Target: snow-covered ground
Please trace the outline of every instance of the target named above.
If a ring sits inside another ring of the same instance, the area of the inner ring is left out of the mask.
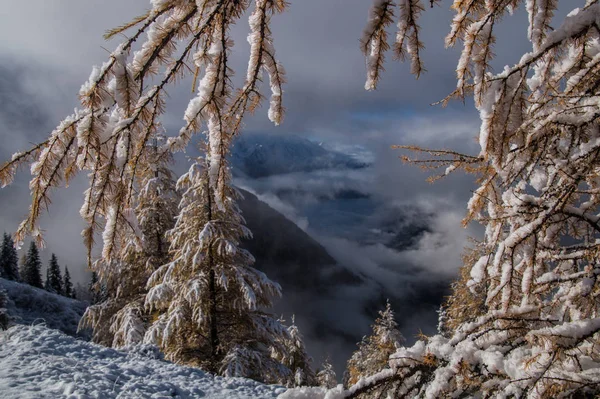
[[[160,398],[261,399],[265,398],[300,399],[323,399],[326,393],[322,388],[301,388],[288,390],[282,386],[266,385],[249,379],[217,377],[195,368],[178,365],[163,360],[158,350],[150,346],[135,347],[128,351],[118,351],[85,341],[88,334],[76,332],[78,323],[86,307],[85,303],[12,281],[0,279],[0,289],[7,291],[9,299],[7,309],[13,326],[6,331],[0,330],[0,399],[82,398]],[[338,399],[337,392],[330,392],[326,399]]]
[[[198,398],[221,398],[225,399],[260,398],[275,398],[287,390],[281,387],[261,384],[251,380],[237,378],[229,379],[213,376],[197,369],[177,365],[157,359],[154,350],[143,351],[121,352],[83,341],[42,325],[17,325],[0,334],[0,395],[1,399],[24,398]]]
[[[17,282],[0,279],[0,289],[7,291],[9,299],[7,309],[13,325],[8,331],[0,331],[0,399],[67,398],[200,398],[247,399],[274,398],[287,391],[283,387],[266,385],[247,379],[227,379],[210,375],[198,369],[177,365],[161,360],[157,350],[150,347],[135,348],[128,352],[111,349],[85,341],[86,334],[75,337],[78,323],[86,307],[85,303],[58,295]]]
[[[36,288],[29,285],[7,280],[0,278],[0,289],[6,290],[9,298],[7,309],[13,323],[18,324],[30,325],[35,324],[44,324],[49,327],[60,330],[70,335],[76,335],[78,323],[86,308],[87,304],[83,302],[48,292],[42,289]],[[85,332],[79,335],[86,336]]]

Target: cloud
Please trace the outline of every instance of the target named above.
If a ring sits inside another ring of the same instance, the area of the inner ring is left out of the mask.
[[[402,258],[424,271],[440,275],[440,276],[450,278],[455,278],[459,268],[462,264],[461,256],[464,248],[468,245],[469,230],[458,228],[465,213],[454,210],[438,210],[434,217],[430,226],[431,231],[425,232],[414,247],[402,253]],[[469,233],[473,234],[473,228]]]
[[[398,251],[380,244],[365,244],[343,237],[315,235],[317,239],[342,266],[363,277],[364,281],[361,285],[350,285],[340,282],[320,297],[309,297],[304,293],[287,290],[282,300],[287,309],[301,309],[302,316],[297,319],[306,337],[308,348],[319,363],[328,354],[332,357],[333,363],[340,373],[345,367],[345,363],[356,348],[356,343],[363,335],[370,334],[370,327],[387,298],[391,300],[399,326],[409,345],[413,343],[419,333],[432,334],[436,332],[437,312],[442,297],[448,293],[448,282],[454,278],[461,263],[461,250],[467,243],[467,233],[456,234],[455,223],[461,220],[456,213],[446,212],[434,215],[429,231],[418,240],[412,249],[405,251]],[[327,330],[321,327],[323,320],[327,320]],[[306,313],[313,316],[307,318]]]

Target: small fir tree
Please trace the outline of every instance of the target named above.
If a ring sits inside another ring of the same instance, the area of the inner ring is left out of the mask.
[[[337,377],[332,365],[331,365],[329,357],[327,357],[322,365],[321,369],[317,373],[316,377],[317,379],[318,385],[327,389],[331,389],[334,388],[338,385],[337,381]]]
[[[72,283],[69,271],[68,270],[67,266],[65,266],[64,281],[63,287],[64,291],[64,296],[68,297],[69,298],[74,298],[73,284]]]
[[[385,310],[379,312],[379,316],[372,328],[373,330],[372,335],[363,338],[358,349],[352,356],[347,365],[349,386],[356,384],[361,378],[365,378],[389,367],[388,361],[390,356],[400,347],[404,339],[397,327],[394,317],[393,311],[388,300]],[[380,386],[376,390],[369,393],[369,395],[363,395],[364,398],[371,397],[377,397],[382,391],[386,391],[390,387]]]
[[[63,279],[57,259],[56,255],[52,254],[48,269],[47,270],[47,276],[48,290],[58,294],[63,295],[64,293]]]
[[[8,233],[4,233],[2,245],[0,252],[0,277],[11,280],[19,281],[18,259],[17,252],[15,248],[14,242],[12,238]]]
[[[303,339],[298,327],[295,323],[295,317],[292,317],[292,323],[287,329],[289,336],[284,340],[284,344],[287,348],[285,356],[281,360],[284,365],[292,372],[287,382],[287,387],[298,386],[314,386],[318,385],[315,373],[311,367],[312,359],[306,351]]]
[[[22,278],[25,283],[38,288],[43,288],[43,284],[41,274],[42,263],[41,263],[37,246],[32,240],[27,254],[25,263],[23,267],[23,273]]]

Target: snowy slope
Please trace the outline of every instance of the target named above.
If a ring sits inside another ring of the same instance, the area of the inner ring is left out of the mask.
[[[4,332],[0,332],[0,395],[1,399],[24,398],[169,398],[213,398],[217,399],[274,398],[287,390],[285,388],[261,384],[254,381],[240,378],[229,379],[213,376],[196,369],[177,365],[156,359],[155,352],[138,350],[128,354],[76,339],[60,332],[40,325],[30,326],[17,325]]]
[[[368,162],[353,154],[346,154],[328,149],[303,137],[292,135],[264,135],[256,134],[239,138],[234,144],[231,156],[234,174],[254,178],[297,172],[306,172],[324,169],[339,168],[346,169],[356,169],[368,166]]]
[[[29,285],[15,282],[0,278],[0,288],[7,291],[9,299],[7,308],[13,323],[29,325],[45,323],[48,327],[60,330],[70,335],[77,335],[77,326],[81,317],[85,311],[87,304],[83,302],[48,292],[42,289],[36,288]]]

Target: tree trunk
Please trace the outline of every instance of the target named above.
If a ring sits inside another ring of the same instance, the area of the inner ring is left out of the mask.
[[[219,341],[217,325],[217,299],[216,278],[213,261],[212,242],[208,249],[209,281],[209,312],[210,334],[211,356],[211,363],[212,371],[216,373],[217,369],[218,353]],[[207,202],[207,211],[208,221],[212,221],[212,193],[210,188],[210,184],[207,180],[207,193],[208,197]]]
[[[163,253],[160,220],[159,209],[157,206],[155,214],[155,229],[157,244],[157,251],[158,257],[157,261],[162,262],[166,255]],[[158,180],[159,176],[158,167],[155,172],[155,179]],[[157,191],[157,198],[159,194]],[[157,190],[158,192],[158,187]]]

